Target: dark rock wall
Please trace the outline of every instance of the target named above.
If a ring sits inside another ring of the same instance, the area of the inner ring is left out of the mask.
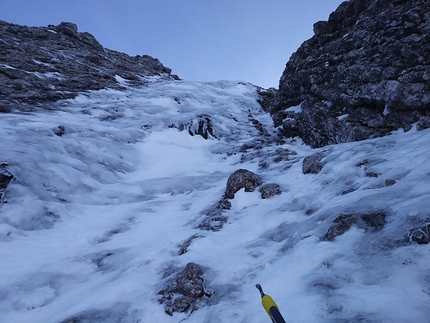
[[[317,22],[314,26],[315,35],[304,43],[291,57],[280,80],[278,93],[271,100],[269,109],[277,126],[282,126],[283,133],[286,137],[299,135],[308,144],[315,147],[382,136],[395,129],[410,129],[411,124],[428,115],[430,108],[430,2],[426,0],[397,1],[393,0],[352,0],[343,2],[326,22]],[[286,109],[301,104],[301,110],[293,112]]]
[[[108,87],[119,88],[115,75],[132,82],[139,82],[141,76],[164,75],[177,79],[176,75],[171,75],[171,70],[163,66],[158,60],[146,55],[132,57],[122,53],[103,48],[95,38],[87,32],[81,33],[77,31],[77,26],[72,23],[62,23],[58,26],[38,27],[21,26],[0,21],[0,112],[7,112],[13,109],[26,110],[37,104],[73,97],[80,91],[97,90]]]

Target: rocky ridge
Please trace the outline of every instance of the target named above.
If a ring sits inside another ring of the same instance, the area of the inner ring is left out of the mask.
[[[261,105],[271,113],[276,126],[280,127],[282,135],[288,137],[300,136],[306,144],[316,147],[383,136],[389,134],[393,130],[402,128],[408,131],[413,123],[418,122],[418,129],[429,128],[430,93],[430,3],[424,0],[399,1],[377,0],[353,0],[344,2],[330,16],[328,21],[321,21],[314,24],[315,35],[304,43],[291,57],[287,64],[279,83],[279,91],[272,90],[262,93]]]
[[[2,85],[0,89],[0,112],[9,112],[14,109],[23,111],[51,102],[75,97],[79,92],[109,88],[121,88],[117,78],[122,78],[137,84],[142,83],[142,76],[162,75],[172,79],[178,79],[177,75],[172,75],[170,69],[163,66],[159,60],[146,55],[132,57],[126,54],[104,48],[89,32],[80,33],[74,23],[64,22],[57,26],[51,25],[47,27],[27,27],[0,21],[0,81]]]

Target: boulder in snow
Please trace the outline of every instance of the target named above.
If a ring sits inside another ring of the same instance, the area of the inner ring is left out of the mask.
[[[413,241],[418,243],[419,244],[428,244],[430,241],[430,224],[427,224],[419,228],[411,230],[409,237],[411,242]]]
[[[387,213],[381,209],[381,211],[369,212],[358,214],[342,214],[334,220],[332,225],[325,234],[322,238],[322,240],[334,241],[335,238],[343,234],[347,231],[355,224],[359,229],[363,229],[367,232],[369,232],[382,229],[385,226]]]
[[[255,191],[256,187],[260,186],[263,183],[259,176],[252,172],[248,170],[244,169],[240,169],[235,171],[232,175],[230,175],[227,181],[227,185],[224,197],[229,199],[233,199],[236,192],[243,188],[245,189],[245,192],[251,192]]]
[[[322,156],[318,154],[313,154],[315,155],[308,156],[304,158],[302,168],[304,174],[318,174],[321,170],[323,166],[321,162]]]
[[[266,199],[271,197],[275,195],[280,195],[282,192],[279,185],[275,183],[271,183],[265,185],[260,188],[261,197],[262,199]]]
[[[203,300],[205,296],[210,296],[210,294],[206,292],[203,283],[203,271],[201,267],[194,263],[188,263],[184,269],[175,277],[170,281],[167,284],[158,294],[163,296],[159,300],[160,303],[165,305],[165,313],[172,316],[174,312],[180,312],[193,311],[197,309],[197,304]]]
[[[352,225],[357,223],[357,219],[352,215],[348,214],[343,214],[339,216],[333,221],[333,222],[332,226],[331,226],[323,237],[322,240],[334,241],[335,238],[343,234],[350,229]]]

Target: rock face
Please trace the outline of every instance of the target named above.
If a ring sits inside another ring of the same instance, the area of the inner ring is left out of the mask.
[[[288,137],[299,136],[312,147],[319,147],[330,144],[360,140],[382,136],[398,128],[410,129],[411,124],[418,121],[421,129],[429,126],[428,118],[430,106],[430,3],[426,0],[395,1],[390,0],[350,0],[342,3],[326,22],[317,22],[314,26],[315,35],[304,43],[291,57],[287,64],[279,83],[279,91],[273,95],[273,90],[261,95],[262,106],[271,112],[276,126],[282,126],[282,134]]]
[[[14,109],[23,110],[28,110],[38,104],[62,99],[73,98],[79,91],[98,90],[108,87],[115,88],[122,88],[117,80],[118,76],[131,82],[140,82],[140,76],[164,75],[173,79],[179,78],[171,74],[171,70],[163,66],[158,60],[146,55],[132,57],[122,53],[103,48],[97,40],[88,32],[80,33],[76,25],[72,23],[64,22],[57,26],[39,27],[30,27],[10,24],[0,20],[0,84],[0,112],[9,112]]]

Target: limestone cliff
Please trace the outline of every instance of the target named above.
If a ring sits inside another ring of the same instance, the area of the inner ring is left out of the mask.
[[[414,122],[418,122],[418,128],[429,127],[430,95],[430,4],[427,0],[350,0],[342,3],[337,10],[330,15],[328,21],[321,21],[314,24],[314,37],[304,42],[301,46],[291,57],[287,64],[279,83],[279,90],[274,96],[267,92],[262,105],[272,113],[276,125],[281,127],[282,135],[289,137],[296,136],[302,137],[305,143],[315,147],[344,142],[355,141],[382,136],[400,128],[408,130]]]

